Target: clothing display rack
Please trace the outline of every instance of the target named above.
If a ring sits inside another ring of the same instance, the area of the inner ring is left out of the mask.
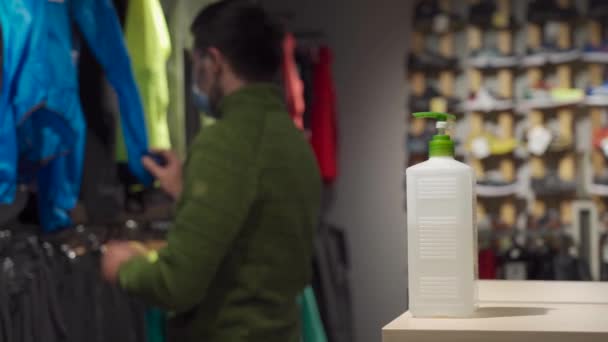
[[[0,337],[2,341],[21,342],[49,341],[66,342],[92,341],[147,342],[146,307],[120,290],[101,279],[100,262],[103,241],[108,238],[141,239],[158,238],[162,232],[138,228],[134,222],[126,222],[124,228],[89,228],[81,227],[57,234],[40,237],[38,226],[12,225],[11,229],[0,231],[0,260],[2,267],[0,271]]]
[[[164,247],[167,231],[172,224],[174,200],[152,185],[151,176],[141,164],[141,157],[148,154],[149,148],[168,148],[166,63],[171,45],[160,1],[103,0],[90,2],[66,1],[41,1],[5,2],[0,13],[0,65],[4,66],[0,80],[0,138],[2,147],[0,184],[0,341],[15,342],[58,341],[102,341],[147,342],[164,340],[165,314],[143,305],[102,278],[100,264],[104,244],[111,240],[139,241],[151,250]],[[175,126],[174,135],[184,135],[185,127]],[[148,82],[152,85],[144,87],[141,83]],[[152,47],[138,45],[152,43]]]

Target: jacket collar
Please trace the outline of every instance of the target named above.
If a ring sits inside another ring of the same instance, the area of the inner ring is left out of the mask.
[[[224,116],[237,112],[242,112],[244,108],[248,108],[263,107],[271,105],[284,105],[281,93],[281,89],[276,85],[271,83],[255,83],[246,85],[234,92],[226,96],[220,101],[219,107],[219,111],[223,117]]]

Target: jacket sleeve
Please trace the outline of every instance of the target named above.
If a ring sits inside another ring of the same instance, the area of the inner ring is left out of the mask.
[[[17,146],[15,128],[13,120],[12,113],[8,111],[8,106],[5,106],[1,97],[0,100],[0,146],[3,146],[0,149],[0,204],[9,204],[13,202],[15,197],[17,174],[16,176],[17,162]]]
[[[44,5],[38,2],[30,2],[26,3],[7,1],[0,1],[0,56],[0,104],[0,204],[9,204],[14,201],[17,179],[17,155],[18,149],[16,131],[16,114],[13,104],[19,84],[19,71],[22,70],[22,66],[25,55],[33,49],[31,36],[35,22],[31,20],[44,11]]]
[[[230,142],[231,138],[211,127],[198,140],[193,146],[185,170],[184,192],[179,205],[174,228],[169,232],[167,246],[159,252],[156,257],[141,257],[133,259],[122,266],[119,272],[119,279],[121,287],[151,303],[176,312],[184,312],[196,306],[204,297],[209,284],[230,248],[246,219],[254,198],[257,186],[257,171],[252,158],[244,157],[240,147]]]
[[[148,152],[148,140],[142,102],[135,81],[119,20],[111,0],[78,0],[70,2],[72,16],[96,58],[102,67],[108,80],[116,92],[119,104],[122,129],[129,158],[129,167],[142,183],[148,185],[152,183],[152,176],[146,171],[141,162],[141,158]]]

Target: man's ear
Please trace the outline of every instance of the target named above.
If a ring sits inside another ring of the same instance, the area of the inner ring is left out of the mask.
[[[225,58],[223,54],[216,48],[212,47],[207,50],[207,55],[210,61],[210,66],[212,70],[214,73],[221,69],[221,68],[225,62]]]

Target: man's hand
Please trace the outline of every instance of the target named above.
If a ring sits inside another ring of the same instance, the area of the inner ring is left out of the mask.
[[[144,166],[155,178],[159,180],[162,189],[175,199],[177,199],[181,196],[183,184],[182,173],[182,163],[181,161],[175,152],[167,150],[154,150],[153,152],[161,156],[166,161],[166,165],[163,166],[158,164],[153,158],[146,156],[141,159]]]
[[[113,284],[117,283],[118,277],[118,272],[121,266],[126,262],[144,252],[145,248],[137,248],[137,245],[131,242],[110,242],[106,244],[102,260],[102,274],[105,280]]]

